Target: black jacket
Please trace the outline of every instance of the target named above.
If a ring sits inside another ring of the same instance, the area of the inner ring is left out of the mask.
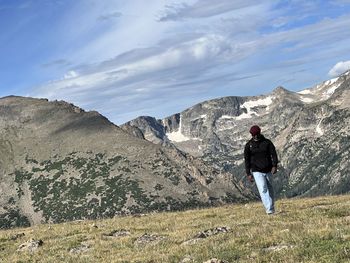
[[[265,136],[261,135],[260,136],[258,141],[252,140],[254,139],[249,140],[245,146],[244,153],[246,173],[249,175],[252,172],[261,172],[266,173],[271,172],[272,167],[277,167],[278,159],[276,151],[274,146],[272,142],[264,137]]]

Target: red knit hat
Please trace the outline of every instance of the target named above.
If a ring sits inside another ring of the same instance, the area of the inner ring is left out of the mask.
[[[257,135],[261,133],[261,130],[259,126],[255,125],[251,127],[250,130],[251,135],[253,136]]]

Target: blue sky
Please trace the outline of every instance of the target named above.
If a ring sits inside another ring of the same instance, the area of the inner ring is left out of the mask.
[[[141,115],[147,115],[162,118],[183,110],[201,101],[224,96],[247,96],[267,94],[280,85],[290,90],[298,91],[335,76],[350,68],[350,0],[310,1],[292,0],[288,1],[226,0],[190,0],[186,1],[158,0],[73,0],[0,0],[0,96],[15,95],[64,100],[88,110],[97,110],[118,125]]]

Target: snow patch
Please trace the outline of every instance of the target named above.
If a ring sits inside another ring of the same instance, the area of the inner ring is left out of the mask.
[[[324,94],[324,95],[328,95],[328,96],[332,95],[335,91],[341,84],[342,83],[338,83],[340,84],[334,85],[327,90]]]
[[[339,78],[339,77],[335,78],[329,80],[325,82],[325,85],[331,85],[335,83]]]
[[[237,117],[235,116],[223,115],[219,118],[222,119],[233,119]]]
[[[332,95],[337,88],[339,88],[340,84],[340,83],[337,85],[335,85],[326,91],[327,96],[328,95]]]
[[[308,97],[304,97],[300,96],[299,98],[301,98],[299,99],[305,103],[311,103],[315,101],[313,98]]]
[[[258,114],[252,110],[252,108],[262,106],[267,106],[266,110],[270,110],[268,106],[272,103],[272,97],[270,96],[267,97],[262,99],[248,101],[244,102],[241,106],[241,108],[246,110],[247,112],[240,114],[242,115],[236,116],[223,115],[219,118],[222,119],[226,119],[239,120],[251,118],[254,116],[259,116],[259,114]]]
[[[273,97],[269,96],[265,98],[252,101],[247,101],[241,105],[241,107],[245,107],[248,111],[249,112],[252,107],[265,106],[269,106],[272,102],[272,98]]]
[[[324,132],[321,127],[321,124],[325,116],[325,113],[323,108],[321,109],[322,113],[322,116],[316,127],[316,131],[321,137],[324,133]]]
[[[232,116],[224,115],[219,118],[219,119],[234,120],[238,120],[245,119],[253,117],[252,115],[259,116],[257,113],[253,112],[248,112],[250,113],[244,113],[238,116]]]
[[[181,130],[182,126],[181,119],[181,115],[180,118],[179,127],[177,131],[174,131],[170,133],[167,133],[166,136],[167,136],[169,140],[176,142],[181,142],[190,140],[190,138],[188,137],[183,134],[182,134]]]
[[[259,116],[257,113],[253,112],[248,111],[250,112],[246,113],[244,113],[240,115],[235,118],[236,120],[240,120],[244,119],[251,118],[254,116],[252,115]]]
[[[297,92],[298,94],[307,95],[305,94],[310,94],[313,92],[309,89],[307,89]]]
[[[259,116],[256,112],[252,111],[252,108],[255,107],[263,106],[267,106],[266,110],[268,111],[269,109],[269,105],[272,104],[272,98],[273,97],[269,96],[268,97],[261,99],[251,101],[247,101],[242,104],[241,107],[241,108],[245,108],[247,111],[247,113],[244,113],[236,117],[237,120],[239,120],[253,117],[253,115],[258,116]]]
[[[320,135],[322,136],[324,133],[321,127],[321,122],[323,121],[323,117],[319,122],[316,128],[316,132]]]
[[[182,142],[191,140],[202,141],[202,139],[198,138],[191,138],[186,136],[181,132],[182,128],[182,126],[181,115],[180,118],[179,127],[177,131],[169,132],[171,133],[166,133],[166,135],[170,141],[177,142]]]
[[[317,85],[317,86],[313,88],[307,89],[297,92],[298,95],[299,93],[299,99],[305,103],[311,103],[317,101],[321,101],[329,99],[333,94],[336,90],[343,83],[339,81],[339,77],[337,77],[324,82],[320,85]]]
[[[185,135],[182,134],[180,128],[178,131],[174,132],[173,132],[166,134],[169,140],[176,142],[181,142],[190,140],[190,138],[185,136]]]

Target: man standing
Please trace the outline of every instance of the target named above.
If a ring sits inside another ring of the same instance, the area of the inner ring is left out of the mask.
[[[277,172],[277,168],[278,158],[276,152],[275,147],[271,141],[267,139],[261,134],[261,130],[259,126],[253,125],[250,130],[252,137],[245,146],[244,153],[246,173],[249,179],[252,183],[255,180],[262,202],[266,210],[266,214],[272,214],[275,212],[274,203],[274,194],[272,184],[272,174],[275,174]]]

